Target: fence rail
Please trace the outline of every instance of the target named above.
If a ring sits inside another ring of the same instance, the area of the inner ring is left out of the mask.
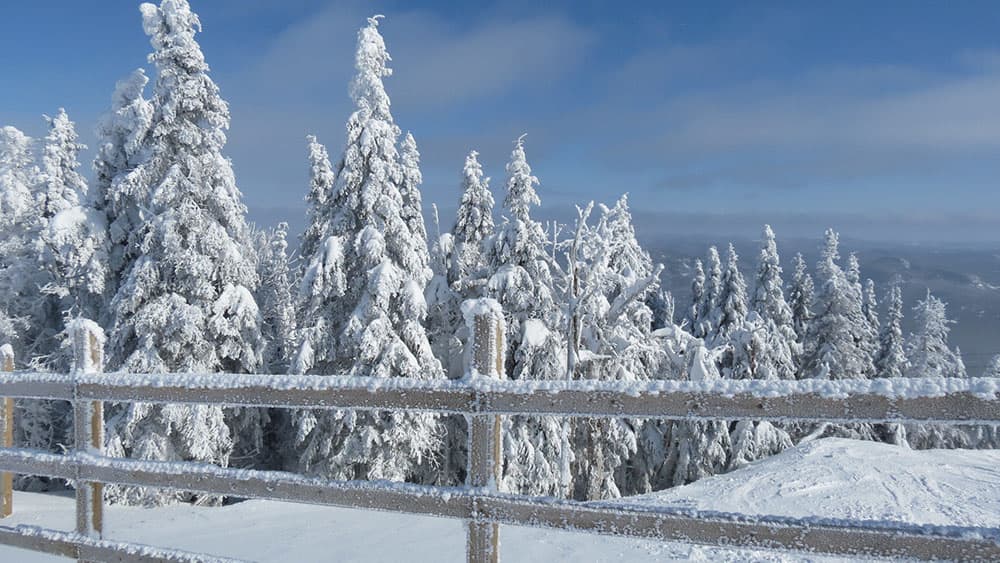
[[[468,561],[497,561],[499,524],[544,527],[726,546],[811,551],[852,556],[1000,560],[1000,530],[970,527],[934,527],[814,518],[763,517],[662,507],[637,507],[621,502],[586,503],[500,494],[494,489],[500,465],[499,416],[510,414],[609,417],[831,421],[928,421],[954,424],[1000,423],[1000,380],[985,379],[840,382],[659,382],[639,387],[587,382],[510,383],[489,378],[498,375],[503,355],[494,336],[503,330],[497,318],[477,318],[475,336],[488,344],[473,348],[476,372],[486,375],[459,382],[374,381],[368,378],[195,375],[102,375],[81,370],[72,375],[13,373],[0,375],[0,396],[73,400],[77,451],[64,455],[8,447],[0,449],[0,471],[42,475],[77,481],[77,534],[23,527],[0,527],[0,543],[87,559],[189,561],[192,554],[101,540],[101,483],[111,483],[456,518],[468,520]],[[319,480],[289,473],[231,469],[202,464],[143,461],[105,457],[100,452],[98,406],[103,401],[193,403],[282,407],[412,410],[464,414],[469,422],[469,468],[466,487],[431,487],[385,482]],[[94,351],[100,338],[82,338],[84,358],[77,365],[101,365]]]

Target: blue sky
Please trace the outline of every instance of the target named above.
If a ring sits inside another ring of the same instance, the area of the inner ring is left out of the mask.
[[[301,224],[307,187],[305,135],[313,132],[336,153],[342,146],[356,30],[372,12],[388,16],[381,26],[397,73],[386,81],[397,123],[414,133],[424,158],[424,203],[438,203],[449,218],[457,201],[460,168],[469,149],[477,149],[498,193],[513,139],[526,131],[528,157],[541,181],[542,213],[566,217],[575,202],[610,201],[627,191],[644,238],[673,233],[755,235],[765,221],[787,236],[818,236],[828,224],[855,238],[936,241],[999,241],[1000,227],[1000,5],[990,1],[688,2],[502,2],[494,5],[466,2],[414,2],[193,0],[204,26],[199,40],[233,115],[228,150],[253,219],[266,224],[282,219]],[[114,81],[144,63],[149,49],[135,1],[7,2],[0,25],[0,124],[12,124],[37,137],[45,133],[41,116],[63,106],[77,122],[84,142],[93,144],[92,125],[108,105]]]

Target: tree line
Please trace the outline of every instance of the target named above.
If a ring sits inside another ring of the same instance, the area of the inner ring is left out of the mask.
[[[453,228],[428,235],[421,195],[420,156],[415,138],[396,125],[383,79],[392,74],[377,15],[359,31],[344,149],[334,160],[314,135],[307,138],[307,228],[291,253],[286,225],[263,229],[250,225],[225,147],[230,114],[195,38],[201,24],[186,0],[164,0],[140,7],[157,78],[148,97],[145,70],[138,69],[116,84],[110,109],[97,128],[97,149],[90,186],[79,171],[80,143],[73,123],[62,109],[48,120],[49,133],[39,144],[11,126],[0,131],[0,341],[13,346],[23,368],[61,373],[73,368],[64,327],[78,317],[95,320],[108,334],[106,370],[139,374],[172,372],[327,375],[453,379],[465,377],[463,355],[469,336],[461,305],[471,299],[494,298],[506,317],[506,377],[515,380],[595,379],[634,382],[662,379],[768,379],[966,376],[960,353],[949,346],[945,304],[929,293],[914,309],[916,332],[903,338],[903,303],[898,282],[887,288],[882,316],[874,282],[863,279],[856,254],[841,260],[837,233],[827,230],[821,258],[812,272],[799,254],[786,285],[774,234],[765,226],[754,276],[747,284],[731,244],[723,261],[715,247],[693,265],[692,302],[678,308],[661,283],[662,269],[638,243],[626,195],[610,205],[580,205],[572,225],[544,224],[531,215],[541,203],[522,135],[508,161],[500,214],[476,151],[469,152],[460,175],[460,201]],[[193,460],[234,466],[292,470],[337,479],[380,479],[454,485],[464,480],[467,432],[463,418],[412,413],[139,404],[108,405],[106,450],[112,455],[154,460]],[[784,425],[747,421],[568,420],[557,417],[510,416],[504,419],[502,490],[526,494],[593,499],[649,492],[724,472],[817,436],[838,435],[926,447],[996,447],[995,427],[937,427],[922,425]],[[55,401],[19,400],[17,435],[18,445],[56,451],[71,442],[69,405]],[[191,499],[191,494],[109,486],[109,500],[136,505]],[[24,477],[22,487],[52,486],[43,479]],[[1000,376],[1000,357],[989,374]]]

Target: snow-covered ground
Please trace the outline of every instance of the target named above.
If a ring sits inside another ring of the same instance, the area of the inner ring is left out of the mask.
[[[720,511],[793,516],[813,516],[993,527],[1000,528],[1000,451],[937,450],[915,451],[884,444],[840,439],[826,439],[804,444],[740,470],[660,493],[627,500],[631,503],[653,503]],[[155,509],[108,507],[106,537],[260,561],[464,561],[465,528],[462,521],[265,501],[250,501],[221,508],[178,506]],[[678,560],[721,561],[768,561],[803,560],[786,554],[724,550],[647,541],[503,526],[501,533],[503,561],[651,561]],[[16,493],[14,516],[2,524],[31,524],[67,530],[73,526],[73,499],[69,496]],[[0,561],[49,561],[57,558],[0,547]]]

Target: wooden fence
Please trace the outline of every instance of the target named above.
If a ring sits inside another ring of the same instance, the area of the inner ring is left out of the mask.
[[[487,315],[476,318],[471,358],[477,376],[458,382],[420,382],[403,379],[375,380],[370,378],[171,374],[100,374],[102,336],[84,324],[75,335],[77,368],[72,375],[17,373],[0,375],[5,440],[0,455],[5,515],[10,513],[9,482],[12,473],[41,475],[75,481],[77,492],[76,532],[0,526],[0,543],[87,560],[162,561],[224,560],[203,555],[101,539],[102,482],[235,496],[459,518],[468,521],[467,559],[471,562],[499,561],[499,523],[735,547],[795,550],[851,556],[938,559],[1000,560],[1000,529],[928,526],[815,518],[793,518],[699,511],[668,507],[630,506],[627,501],[588,503],[504,494],[496,490],[500,465],[500,416],[508,414],[681,419],[752,419],[822,421],[924,421],[942,423],[1000,423],[1000,382],[994,379],[936,380],[922,387],[915,381],[830,383],[814,382],[719,382],[716,386],[664,381],[626,388],[610,383],[577,382],[521,383],[498,380],[502,364],[502,319]],[[287,473],[223,468],[206,464],[145,461],[106,457],[101,454],[101,402],[188,403],[330,409],[407,410],[465,414],[469,424],[469,461],[466,487],[434,487],[384,482],[323,480]],[[72,400],[76,450],[63,455],[11,447],[12,397]],[[4,369],[11,371],[14,359],[4,356]],[[915,392],[897,392],[888,384]]]

